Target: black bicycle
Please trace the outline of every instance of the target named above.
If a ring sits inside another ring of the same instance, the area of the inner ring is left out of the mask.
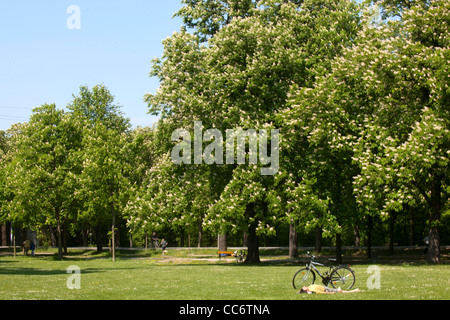
[[[306,267],[301,269],[297,271],[292,280],[292,284],[295,289],[300,289],[304,286],[309,286],[315,283],[316,279],[316,274],[322,278],[322,282],[327,288],[330,284],[334,289],[340,288],[345,291],[349,290],[354,286],[355,282],[355,278],[354,271],[350,267],[346,265],[332,266],[328,266],[314,261],[316,257],[308,252],[306,253],[310,256],[310,260]],[[328,267],[329,269],[322,274],[315,266]],[[331,261],[336,261],[336,259],[328,259]]]

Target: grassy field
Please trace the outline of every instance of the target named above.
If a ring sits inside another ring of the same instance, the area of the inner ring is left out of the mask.
[[[32,257],[19,254],[14,258],[7,252],[0,253],[0,299],[7,300],[21,299],[26,300],[176,300],[335,300],[343,299],[374,300],[450,300],[450,266],[446,264],[431,266],[418,262],[410,263],[400,262],[389,264],[379,264],[381,289],[368,290],[367,281],[371,274],[366,272],[370,263],[352,265],[356,276],[356,288],[362,289],[359,293],[344,295],[298,295],[291,285],[292,276],[304,263],[285,260],[278,260],[274,257],[261,265],[252,265],[236,264],[232,259],[214,260],[216,250],[183,250],[171,251],[164,257],[159,253],[144,254],[143,252],[119,253],[117,261],[112,262],[107,254],[96,255],[91,251],[78,250],[69,254],[63,261],[56,260],[54,253]],[[68,289],[67,281],[72,274],[67,274],[67,268],[73,265],[80,267],[80,289]]]

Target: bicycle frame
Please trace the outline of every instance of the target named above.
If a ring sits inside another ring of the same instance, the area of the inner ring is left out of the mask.
[[[332,266],[325,265],[317,262],[313,262],[312,259],[309,264],[306,265],[307,269],[308,267],[308,271],[309,273],[312,269],[313,270],[323,279],[325,276],[316,268],[316,264],[318,266],[327,267],[329,268],[328,272],[330,273],[333,268]]]

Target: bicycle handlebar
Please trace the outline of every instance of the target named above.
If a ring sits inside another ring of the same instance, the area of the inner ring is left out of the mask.
[[[311,257],[311,258],[313,261],[316,257],[313,255],[308,251],[307,250],[307,255]]]

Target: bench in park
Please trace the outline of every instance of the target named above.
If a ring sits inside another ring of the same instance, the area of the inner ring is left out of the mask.
[[[247,255],[245,250],[237,250],[235,251],[218,251],[219,259],[220,259],[223,257],[236,257],[237,264],[238,263],[242,262],[246,259],[246,255]]]
[[[218,251],[219,258],[223,257],[227,257],[229,256],[234,257],[234,252],[232,251]]]

